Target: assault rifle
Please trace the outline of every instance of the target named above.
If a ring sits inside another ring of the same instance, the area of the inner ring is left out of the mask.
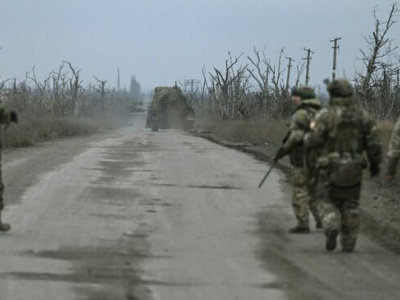
[[[273,163],[270,167],[266,174],[265,174],[263,178],[258,186],[258,188],[262,188],[261,187],[264,183],[270,174],[272,170],[275,166],[278,161],[279,160],[275,159],[274,158]]]
[[[262,188],[261,187],[264,183],[277,163],[278,162],[278,158],[274,158],[272,165],[270,167],[258,186],[258,188]],[[290,133],[291,131],[289,130],[286,135],[282,141],[282,146],[286,142],[290,135]]]

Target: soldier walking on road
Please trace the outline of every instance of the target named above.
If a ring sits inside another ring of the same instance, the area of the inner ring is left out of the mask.
[[[10,112],[6,110],[6,108],[2,105],[0,105],[0,127],[1,125],[0,132],[0,231],[5,232],[3,231],[8,231],[12,228],[9,224],[5,223],[2,222],[1,214],[4,207],[4,184],[2,178],[1,154],[1,152],[3,144],[3,125],[7,126],[12,122],[17,123],[18,119],[17,115],[15,112],[11,111]]]
[[[371,177],[379,175],[379,167],[382,155],[381,145],[378,135],[376,123],[366,112],[358,107],[353,97],[353,89],[349,81],[344,79],[337,79],[328,84],[327,88],[330,95],[329,106],[318,112],[315,119],[310,125],[311,130],[304,138],[306,149],[319,148],[321,154],[318,159],[316,165],[318,172],[318,197],[321,204],[324,230],[326,237],[326,250],[333,251],[336,247],[339,233],[343,252],[352,252],[355,246],[359,227],[359,205],[362,177],[362,170],[367,167],[367,160],[364,154],[365,151],[368,158]]]
[[[313,88],[305,86],[292,89],[292,100],[297,107],[291,119],[290,128],[288,133],[277,153],[275,160],[282,159],[285,155],[290,154],[290,159],[291,163],[294,167],[293,182],[293,198],[292,203],[295,216],[297,220],[297,225],[289,230],[290,233],[310,233],[309,220],[309,209],[314,217],[317,228],[322,228],[322,225],[319,213],[318,205],[315,194],[316,185],[309,181],[305,164],[304,154],[303,139],[306,133],[309,129],[309,125],[316,113],[321,108],[320,102],[316,97]]]
[[[388,162],[386,176],[387,180],[391,181],[394,180],[395,175],[397,170],[397,168],[400,158],[400,118],[399,118],[396,123],[394,127],[393,131],[391,135],[391,138],[387,155],[388,159]]]

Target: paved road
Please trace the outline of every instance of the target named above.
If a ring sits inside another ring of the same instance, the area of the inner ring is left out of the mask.
[[[326,253],[323,248],[324,239],[320,231],[313,231],[311,235],[293,236],[286,233],[293,224],[289,198],[290,187],[281,172],[275,170],[262,189],[255,188],[267,167],[249,156],[190,135],[174,131],[151,132],[143,128],[144,121],[140,116],[134,123],[119,131],[55,142],[32,148],[5,153],[4,166],[8,205],[3,217],[13,225],[11,233],[0,235],[0,300],[83,299],[88,300],[113,299],[164,299],[168,300],[225,299],[399,299],[400,289],[398,283],[399,258],[363,237],[359,239],[358,250],[354,254]]]

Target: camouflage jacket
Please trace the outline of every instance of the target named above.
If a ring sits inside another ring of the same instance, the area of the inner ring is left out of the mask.
[[[319,149],[319,159],[326,157],[331,154],[336,152],[340,133],[336,131],[335,114],[339,111],[348,111],[353,112],[357,115],[359,120],[358,137],[350,140],[345,140],[342,146],[345,149],[350,149],[361,156],[366,153],[371,166],[378,168],[382,158],[382,150],[377,128],[376,122],[369,116],[367,112],[358,108],[355,103],[352,97],[344,98],[332,98],[328,107],[321,110],[317,113],[311,130],[304,138],[305,147],[308,149]]]
[[[5,108],[5,106],[0,104],[0,124],[10,124],[11,120],[10,112]]]
[[[391,136],[391,138],[387,155],[388,159],[387,175],[395,175],[400,157],[400,118],[399,118],[396,123],[393,129]]]
[[[291,162],[295,167],[303,167],[303,155],[304,157],[303,139],[306,133],[309,129],[309,125],[312,119],[316,113],[321,107],[320,101],[317,99],[308,99],[302,101],[292,116],[289,131],[287,136],[283,142],[282,149],[286,154],[290,154]]]
[[[5,106],[0,104],[0,125],[9,125],[11,121],[11,118],[10,113],[5,107]],[[0,149],[3,145],[3,126],[1,126],[0,129]]]

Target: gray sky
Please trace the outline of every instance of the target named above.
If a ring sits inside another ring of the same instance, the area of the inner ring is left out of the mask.
[[[261,50],[265,48],[266,55],[273,61],[277,59],[279,49],[284,45],[286,55],[294,58],[297,64],[305,55],[304,46],[315,52],[311,64],[311,84],[320,84],[323,79],[331,76],[332,54],[330,39],[340,36],[339,69],[341,75],[345,71],[348,76],[352,76],[356,67],[362,65],[355,58],[360,57],[359,48],[365,48],[364,37],[373,30],[372,8],[378,3],[379,15],[385,19],[392,0],[214,0],[20,0],[0,0],[0,70],[2,79],[16,77],[22,80],[27,72],[34,66],[40,79],[59,66],[64,59],[80,69],[85,84],[94,81],[93,76],[107,80],[111,86],[117,86],[117,68],[121,68],[121,85],[128,87],[131,74],[135,75],[145,90],[161,85],[171,85],[177,80],[202,78],[201,70],[204,65],[210,71],[213,67],[222,68],[229,50],[233,55],[250,54],[254,46]],[[390,35],[398,46],[396,38],[400,36],[400,24],[395,24]],[[247,63],[244,56],[241,63]]]

